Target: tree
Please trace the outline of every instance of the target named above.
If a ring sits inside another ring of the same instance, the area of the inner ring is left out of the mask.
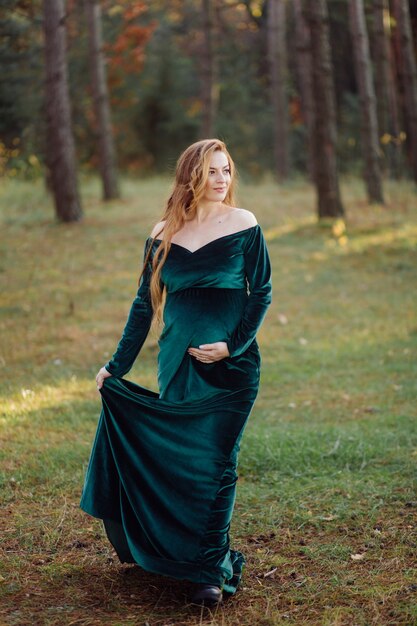
[[[202,65],[202,91],[203,111],[202,136],[207,138],[212,137],[215,133],[215,121],[217,113],[219,94],[218,77],[217,56],[215,50],[214,36],[215,34],[215,19],[214,4],[213,0],[202,0],[203,36]]]
[[[396,85],[392,71],[392,58],[390,40],[390,14],[388,0],[373,0],[372,12],[373,20],[373,41],[374,79],[379,133],[381,145],[386,146],[388,165],[391,176],[399,176],[400,146],[398,138],[400,133],[397,98]]]
[[[293,0],[294,17],[295,21],[297,65],[297,71],[300,85],[301,101],[301,108],[307,132],[307,147],[308,151],[307,168],[310,180],[314,181],[315,177],[314,170],[314,140],[313,136],[314,126],[314,115],[313,92],[310,42],[310,36],[308,27],[303,13],[302,0]]]
[[[286,25],[285,0],[269,0],[267,29],[271,95],[274,122],[273,137],[275,169],[279,181],[283,181],[288,177],[289,167],[289,136],[287,85]]]
[[[63,0],[44,0],[43,7],[43,19],[45,42],[45,65],[46,79],[45,83],[46,97],[47,137],[47,162],[50,172],[50,182],[54,198],[56,215],[60,221],[69,222],[80,220],[82,216],[82,209],[79,198],[76,175],[75,150],[72,129],[69,96],[66,51],[66,31],[65,14]]]
[[[179,149],[206,135],[218,134],[228,142],[243,172],[256,177],[267,171],[276,172],[274,149],[283,148],[286,141],[276,140],[274,126],[286,119],[277,112],[281,106],[272,104],[272,82],[278,74],[270,72],[268,28],[278,5],[286,8],[286,62],[277,83],[284,86],[284,109],[288,98],[288,148],[290,167],[304,173],[307,163],[310,174],[318,159],[313,138],[313,87],[309,25],[306,21],[310,0],[203,0],[118,0],[114,2],[95,0],[101,7],[105,63],[111,106],[111,116],[119,166],[132,172],[169,171]],[[38,53],[42,38],[42,2],[38,0],[0,0],[0,140],[8,155],[6,169],[16,175],[35,175],[45,158],[46,116],[42,107],[44,60]],[[403,72],[404,60],[400,50],[397,23],[387,7],[394,8],[394,0],[363,0],[373,36],[371,49],[380,126],[379,149],[384,152],[391,171],[404,172],[405,146],[411,163],[411,113],[405,114],[405,89],[410,83]],[[339,168],[345,171],[355,171],[361,156],[359,108],[351,35],[347,28],[348,0],[333,0],[327,3],[331,10],[327,26],[332,47],[334,94],[337,118]],[[85,16],[86,3],[94,0],[66,0],[67,12],[65,19],[68,40],[67,53],[72,122],[78,160],[89,168],[95,167],[102,150],[97,148],[97,118],[93,107],[92,80],[89,71],[88,34]],[[278,20],[272,46],[284,40],[283,18]],[[388,78],[389,108],[386,103],[387,73],[392,75]],[[277,62],[283,62],[283,54],[277,54]],[[389,46],[390,27],[393,35]],[[414,4],[409,0],[410,12]]]
[[[400,59],[400,63],[404,94],[404,107],[407,135],[407,143],[409,159],[413,178],[417,182],[417,74],[415,54],[413,43],[411,24],[408,0],[394,0],[394,13],[396,24],[399,47]]]
[[[328,14],[326,0],[309,0],[307,7],[306,15],[310,30],[313,85],[314,119],[315,178],[318,200],[318,215],[319,219],[339,217],[344,215],[344,210],[341,199],[338,178],[336,151],[336,128],[335,101],[329,39]]]
[[[100,2],[96,0],[85,0],[88,29],[89,51],[92,85],[97,131],[100,170],[103,187],[103,198],[107,200],[119,197],[115,159],[115,154],[111,116],[104,55],[103,50],[103,42],[101,20],[101,9]]]
[[[382,176],[381,176],[378,126],[375,95],[372,74],[368,35],[365,20],[363,0],[349,0],[349,15],[357,83],[358,88],[361,120],[362,152],[364,156],[364,176],[367,188],[368,198],[371,203],[383,203]]]
[[[33,33],[33,15],[34,9],[22,0],[9,1],[0,3],[0,135],[2,140],[8,144],[14,139],[22,134],[30,116],[27,105],[29,99],[34,110],[38,104],[36,101],[37,93],[33,93],[33,84],[30,90],[24,70],[34,59],[38,61],[39,45]]]

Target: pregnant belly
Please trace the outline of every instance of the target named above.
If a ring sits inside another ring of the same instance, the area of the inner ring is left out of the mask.
[[[164,311],[164,328],[159,340],[158,371],[158,380],[162,398],[169,389],[172,380],[174,387],[181,368],[192,366],[200,378],[214,388],[227,388],[232,389],[244,387],[256,388],[259,372],[259,365],[256,354],[249,353],[237,358],[227,358],[214,364],[203,364],[194,359],[187,358],[187,350],[190,346],[197,347],[202,344],[226,341],[238,325],[242,317],[248,297],[246,290],[202,288],[198,289],[189,289],[167,295]],[[187,398],[191,390],[184,389],[184,393]]]
[[[247,292],[243,289],[224,289],[193,288],[167,295],[164,311],[164,329],[160,339],[161,342],[168,337],[175,338],[182,344],[181,337],[188,337],[188,345],[197,346],[204,343],[212,343],[218,341],[225,341],[234,330],[241,320],[247,299]]]

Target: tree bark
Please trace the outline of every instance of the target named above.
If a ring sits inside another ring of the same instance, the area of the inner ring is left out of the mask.
[[[390,37],[390,13],[388,0],[373,0],[373,25],[374,77],[380,145],[386,146],[387,165],[390,176],[399,177],[400,161],[400,145],[398,139],[400,131],[396,87],[395,82],[393,82]]]
[[[203,47],[202,64],[202,90],[203,110],[202,137],[209,138],[215,136],[215,122],[217,114],[219,97],[218,74],[217,61],[214,44],[215,24],[215,18],[213,0],[202,0],[203,32],[203,39],[204,43]]]
[[[374,69],[374,78],[377,107],[378,127],[381,135],[389,132],[389,120],[390,116],[388,91],[389,77],[389,60],[385,21],[387,20],[388,6],[388,0],[373,0],[372,13],[373,55]]]
[[[369,203],[383,203],[382,174],[381,176],[379,137],[375,94],[374,89],[368,36],[365,19],[363,0],[349,0],[349,15],[356,77],[359,95],[361,123],[362,151],[364,158],[364,176],[366,184]]]
[[[107,82],[105,61],[103,51],[103,45],[101,15],[101,6],[98,0],[85,0],[85,4],[88,28],[88,38],[91,76],[97,131],[97,139],[99,163],[103,189],[103,197],[105,201],[119,197],[115,159],[115,154],[108,89]]]
[[[309,177],[312,182],[315,180],[314,165],[314,117],[312,70],[309,30],[303,13],[302,0],[293,0],[296,37],[297,67],[300,84],[301,102],[301,107],[306,128],[307,134],[307,148],[308,152],[307,161],[307,169]]]
[[[286,28],[286,21],[285,0],[269,0],[268,7],[267,27],[271,98],[273,109],[274,128],[273,139],[275,168],[278,180],[281,182],[288,177],[289,169],[289,133],[288,112],[287,79]]]
[[[82,217],[82,209],[79,197],[77,183],[74,140],[72,130],[68,82],[66,51],[66,33],[65,14],[63,0],[44,0],[43,7],[43,20],[45,43],[45,56],[46,78],[45,84],[47,133],[47,162],[50,169],[50,179],[53,192],[56,216],[61,221],[66,222],[79,221]]]
[[[329,38],[328,15],[326,0],[308,0],[306,15],[310,29],[313,87],[314,115],[314,137],[316,186],[318,199],[318,219],[339,217],[344,215],[344,209],[341,199],[339,185],[336,152],[336,127],[335,98]]]
[[[401,70],[404,94],[404,108],[407,134],[406,145],[408,149],[408,156],[411,168],[413,178],[417,183],[417,74],[415,52],[413,42],[410,16],[408,0],[394,0],[394,14],[396,21],[399,46]]]

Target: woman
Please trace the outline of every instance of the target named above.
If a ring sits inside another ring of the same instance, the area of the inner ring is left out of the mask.
[[[230,549],[228,533],[234,504],[237,460],[240,438],[258,391],[260,358],[255,336],[271,300],[270,264],[261,229],[252,213],[235,207],[234,196],[235,168],[224,143],[216,139],[198,141],[188,147],[178,160],[174,187],[161,222],[156,225],[145,245],[144,265],[139,285],[121,340],[113,357],[97,374],[96,381],[102,396],[103,407],[85,481],[81,505],[86,512],[103,520],[108,537],[122,562],[137,563],[146,570],[197,583],[192,602],[211,605],[222,601],[222,592],[235,593],[244,561],[243,555]],[[159,395],[122,378],[131,368],[146,338],[153,319],[160,321],[163,307],[163,330],[159,340],[158,371]]]

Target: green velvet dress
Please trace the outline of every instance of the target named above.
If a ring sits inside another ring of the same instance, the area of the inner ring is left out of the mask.
[[[260,355],[255,337],[271,299],[270,263],[261,228],[257,225],[212,241],[193,252],[178,244],[172,244],[162,271],[162,279],[167,293],[164,311],[164,328],[159,340],[158,371],[159,394],[122,378],[131,368],[148,334],[152,316],[149,288],[151,264],[147,266],[116,352],[105,368],[113,375],[106,379],[101,390],[102,409],[86,475],[81,504],[84,511],[103,520],[108,537],[122,562],[136,563],[146,570],[180,579],[216,585],[231,593],[236,590],[244,560],[243,554],[230,549],[229,531],[235,496],[239,443],[259,387]],[[231,356],[211,364],[199,362],[188,354],[187,347],[226,340]],[[144,255],[151,245],[153,254],[161,241],[148,238]]]

